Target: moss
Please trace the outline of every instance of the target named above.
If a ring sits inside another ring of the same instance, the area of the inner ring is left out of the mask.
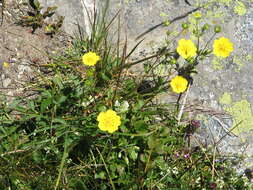
[[[251,130],[253,130],[253,118],[252,114],[251,107],[250,103],[245,99],[240,101],[239,101],[232,104],[232,106],[223,109],[233,116],[233,127],[235,127],[235,129],[233,129],[233,134],[234,132],[237,136],[238,135],[243,132],[248,132]]]
[[[232,103],[232,99],[230,94],[226,92],[225,92],[219,100],[220,103],[224,105],[230,105]]]

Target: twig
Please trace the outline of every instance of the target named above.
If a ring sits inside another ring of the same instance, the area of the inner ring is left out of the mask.
[[[195,141],[196,143],[197,141],[198,146],[204,147],[202,146],[204,145],[200,143],[198,139],[194,136],[192,136]],[[205,151],[204,151],[201,149],[203,153],[204,153],[206,158],[210,163],[211,164],[212,163]],[[218,176],[218,174],[215,168],[214,167],[214,171]]]
[[[65,138],[64,150],[62,158],[60,165],[60,167],[58,175],[55,186],[54,190],[57,190],[59,185],[63,170],[64,165],[66,160],[68,156],[67,145],[67,141]]]
[[[186,93],[184,97],[182,105],[177,118],[178,122],[180,122],[184,109],[186,103],[187,97],[189,93],[190,85],[189,85],[187,89]]]
[[[218,122],[223,128],[229,136],[233,136],[229,133],[232,133],[233,135],[234,136],[239,137],[233,133],[230,131],[229,132],[229,127],[225,124],[218,118],[216,116],[212,116],[212,118]]]
[[[214,179],[215,165],[215,163],[216,152],[216,148],[217,144],[215,143],[214,143],[214,149],[213,147],[214,151],[213,149],[213,155],[212,168],[212,182]],[[218,135],[219,136],[220,136],[221,128],[220,129]]]
[[[107,173],[109,177],[109,180],[111,184],[113,190],[116,190],[113,182],[110,176],[110,174],[108,170],[107,166],[103,157],[101,153],[97,147],[96,148],[96,149],[98,152],[100,156],[105,167]]]
[[[1,14],[2,18],[0,26],[1,25],[2,26],[3,25],[4,17],[5,1],[6,0],[2,0],[2,7]]]
[[[15,150],[13,151],[12,151],[1,154],[1,156],[10,155],[11,154],[20,153],[28,151],[29,150]]]

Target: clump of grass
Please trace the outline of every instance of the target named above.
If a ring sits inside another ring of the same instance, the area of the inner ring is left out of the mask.
[[[37,82],[32,87],[38,93],[35,97],[27,99],[17,98],[11,104],[3,100],[1,105],[0,114],[1,119],[0,128],[1,145],[0,150],[0,188],[5,189],[70,189],[74,190],[87,189],[185,189],[250,189],[246,176],[238,176],[232,168],[229,160],[224,159],[217,154],[216,156],[205,147],[188,147],[185,139],[200,126],[196,120],[185,124],[180,123],[183,109],[180,105],[180,98],[193,82],[192,74],[196,72],[196,65],[200,64],[203,59],[212,53],[208,48],[208,43],[201,47],[199,39],[205,30],[198,20],[195,32],[198,41],[197,45],[191,41],[185,39],[181,41],[176,49],[162,48],[149,57],[131,62],[130,57],[138,45],[128,52],[126,40],[122,48],[118,42],[116,48],[107,41],[111,22],[115,22],[116,16],[108,24],[105,20],[106,8],[100,18],[96,13],[92,25],[92,33],[90,37],[85,37],[81,35],[74,40],[72,46],[67,50],[65,55],[56,57],[42,69],[48,74],[39,73]],[[160,104],[155,101],[157,94],[170,91],[172,86],[173,92],[178,93],[178,101],[173,104]],[[129,73],[128,69],[137,64],[143,64],[145,72],[141,75],[136,76]],[[186,24],[181,30],[187,30]],[[183,81],[179,79],[175,76],[180,76]]]

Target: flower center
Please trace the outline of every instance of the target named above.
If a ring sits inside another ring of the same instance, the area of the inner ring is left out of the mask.
[[[88,57],[87,60],[89,62],[93,62],[95,60],[91,57]]]
[[[186,46],[184,47],[184,51],[187,57],[188,54],[188,47]]]
[[[226,49],[223,45],[220,45],[219,47],[219,51],[220,51],[224,52]]]

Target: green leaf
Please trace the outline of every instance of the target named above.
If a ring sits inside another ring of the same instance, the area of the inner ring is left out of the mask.
[[[28,101],[28,105],[31,110],[35,111],[35,106],[34,101]]]
[[[56,75],[53,79],[53,82],[60,88],[58,89],[63,89],[62,77],[61,79],[61,77],[57,75],[57,77]]]
[[[96,172],[95,176],[95,179],[106,179],[106,173],[102,171],[103,172],[101,172],[97,174]]]
[[[102,79],[104,79],[106,81],[110,80],[110,77],[108,76],[104,73],[101,74]]]
[[[64,101],[68,98],[65,96],[59,96],[61,97],[57,97],[56,102],[56,104],[60,104],[64,102],[66,102]]]
[[[152,137],[149,137],[148,141],[148,145],[149,149],[154,149],[158,144],[158,142],[155,136],[150,136]]]
[[[29,5],[35,10],[37,10],[37,7],[34,1],[36,0],[29,0]]]
[[[70,185],[73,189],[74,190],[87,190],[88,188],[84,183],[83,181],[78,179],[75,179],[71,181],[70,184],[72,185]]]
[[[134,122],[134,124],[133,124],[136,131],[137,132],[147,132],[148,128],[147,129],[148,126],[145,121],[141,120],[137,120],[139,121]]]
[[[44,99],[41,104],[40,108],[40,112],[44,113],[45,111],[48,107],[48,106],[52,104],[52,99],[50,98],[46,98],[48,99]]]
[[[55,6],[53,7],[48,7],[46,11],[45,11],[43,15],[44,19],[45,17],[49,17],[53,16],[55,12],[54,11],[58,8]]]
[[[138,156],[138,152],[137,151],[139,148],[136,146],[132,148],[129,150],[129,157],[133,160],[135,161],[136,160]]]
[[[36,0],[34,3],[35,6],[37,10],[40,10],[41,9],[40,4],[38,0]]]
[[[37,151],[35,151],[32,153],[32,157],[36,164],[37,162],[37,164],[40,163],[43,159],[43,154],[42,156],[41,152]]]
[[[160,137],[155,136],[151,136],[148,140],[148,145],[150,149],[159,154],[163,154],[164,152],[164,147],[163,149],[164,145],[165,140],[164,142],[164,140],[159,138]]]
[[[48,7],[47,10],[48,12],[55,11],[57,8],[57,6],[52,6],[54,7]]]
[[[144,101],[142,100],[138,100],[138,101],[134,106],[134,111],[137,112],[143,107],[144,103]]]
[[[59,123],[65,125],[67,124],[65,120],[61,118],[55,118],[51,121],[54,123]]]

